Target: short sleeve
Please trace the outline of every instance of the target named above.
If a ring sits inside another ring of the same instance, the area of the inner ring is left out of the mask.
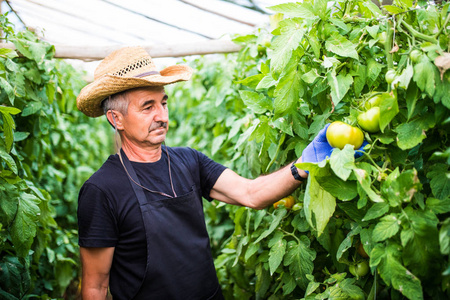
[[[220,175],[222,174],[226,167],[214,161],[202,153],[197,151],[200,173],[200,178],[201,184],[202,196],[209,201],[214,200],[210,197],[210,193]]]
[[[107,197],[103,191],[93,184],[86,182],[81,189],[78,198],[78,211],[77,211],[79,231],[79,246],[84,247],[114,247],[118,240],[118,231],[113,211]]]

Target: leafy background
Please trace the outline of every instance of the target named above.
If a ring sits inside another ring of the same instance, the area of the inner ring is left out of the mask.
[[[260,210],[203,202],[218,274],[226,299],[403,299],[449,299],[450,194],[449,143],[450,75],[448,71],[449,33],[449,3],[394,1],[392,5],[379,7],[370,1],[343,1],[331,2],[316,0],[275,6],[270,28],[260,28],[251,35],[235,37],[234,41],[244,47],[238,54],[203,57],[187,61],[196,71],[191,81],[167,87],[172,99],[170,103],[171,129],[167,144],[194,147],[246,177],[252,178],[275,170],[293,161],[326,123],[338,120],[357,126],[356,120],[370,97],[379,92],[391,93],[381,105],[380,132],[364,134],[369,144],[360,158],[355,159],[351,146],[335,151],[329,159],[319,164],[301,164],[311,173],[307,183],[294,192],[297,209],[270,207]],[[111,151],[110,130],[104,121],[86,118],[74,108],[75,96],[83,85],[82,75],[65,63],[52,59],[53,47],[37,41],[31,33],[15,33],[2,16],[3,29],[19,51],[0,50],[1,109],[3,134],[0,144],[1,173],[0,292],[5,299],[25,298],[34,295],[43,298],[74,297],[79,271],[75,214],[77,193],[81,184],[103,161]],[[352,275],[348,269],[365,263],[371,266],[369,273],[362,276]],[[394,81],[388,85],[385,75],[391,69],[395,74]],[[421,55],[413,60],[409,54],[417,49]],[[358,250],[361,244],[368,256]]]

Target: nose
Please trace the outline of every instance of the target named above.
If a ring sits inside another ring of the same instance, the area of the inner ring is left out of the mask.
[[[156,111],[155,109],[154,121],[159,122],[163,122],[167,123],[168,121],[168,110],[166,105],[164,105],[160,104],[155,107]]]

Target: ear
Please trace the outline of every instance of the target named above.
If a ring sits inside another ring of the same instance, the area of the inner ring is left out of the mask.
[[[117,111],[109,110],[108,110],[106,114],[107,118],[109,122],[112,126],[114,129],[117,125],[117,130],[121,130],[123,129],[123,125],[122,123],[123,117],[121,113]]]

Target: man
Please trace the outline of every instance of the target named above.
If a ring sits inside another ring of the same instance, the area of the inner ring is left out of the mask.
[[[114,299],[223,299],[213,263],[202,208],[202,198],[259,209],[264,208],[295,190],[307,176],[306,172],[291,165],[269,175],[250,180],[242,177],[195,150],[188,148],[171,148],[164,145],[169,119],[167,107],[168,96],[164,93],[164,85],[190,79],[192,72],[191,67],[180,65],[172,66],[158,72],[147,52],[142,47],[128,47],[113,52],[103,60],[95,71],[95,81],[83,88],[77,99],[77,107],[88,116],[96,117],[104,114],[120,136],[121,148],[117,154],[110,156],[104,164],[83,186],[80,192],[78,213],[80,253],[82,265],[82,294],[84,299],[105,299],[109,287]],[[303,161],[318,162],[331,154],[332,149],[325,140],[326,127],[303,152]]]

